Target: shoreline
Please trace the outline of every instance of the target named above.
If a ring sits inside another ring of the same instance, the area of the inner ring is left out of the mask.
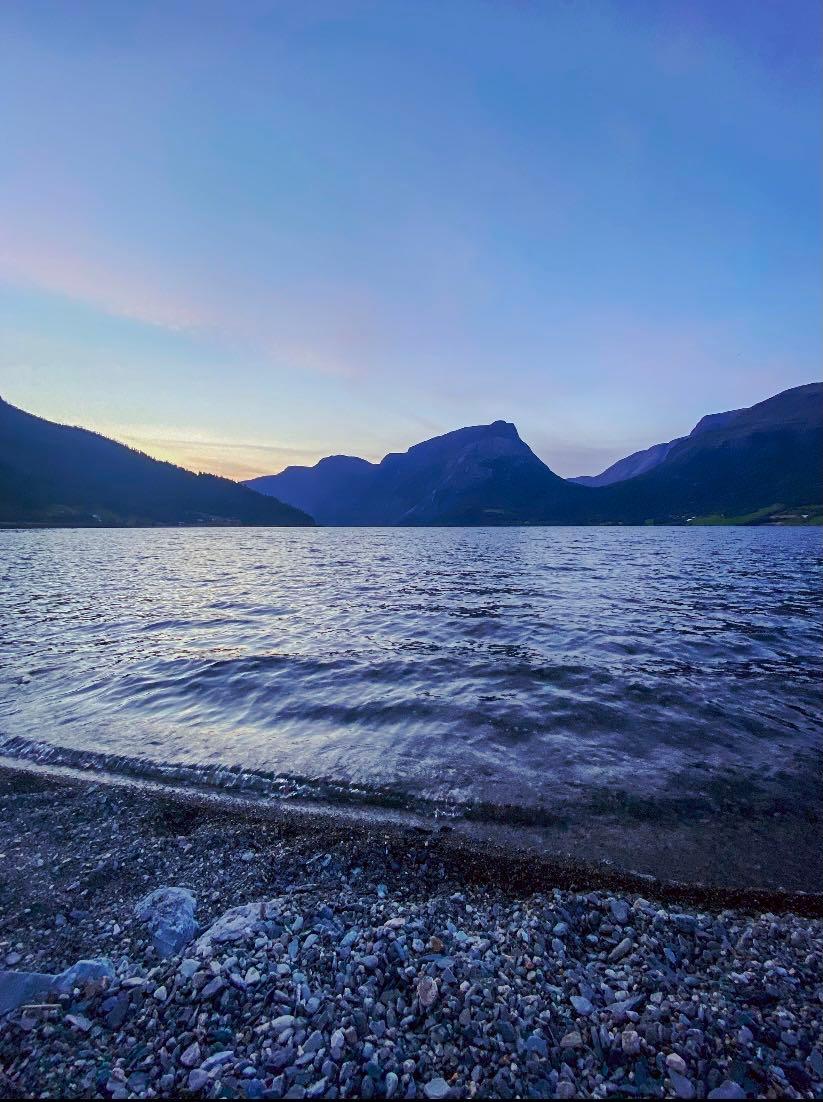
[[[620,521],[531,523],[527,522],[500,524],[421,524],[413,525],[391,524],[321,524],[315,520],[312,524],[281,524],[240,522],[232,523],[222,521],[218,523],[198,522],[140,523],[79,523],[71,524],[37,521],[0,521],[0,531],[63,530],[102,530],[181,529],[294,528],[339,529],[343,528],[392,530],[414,528],[470,529],[475,528],[612,528],[700,528],[707,527],[770,528],[821,527],[823,518],[818,514],[810,517],[801,516],[775,520],[768,518],[753,520],[730,518],[715,519],[711,517],[684,518],[680,520],[669,519],[652,522],[624,522]]]
[[[111,961],[110,977],[49,994],[0,1018],[0,1094],[11,1097],[393,1097],[814,1097],[823,1085],[823,901],[819,895],[766,893],[664,883],[615,870],[483,845],[454,831],[288,805],[261,810],[204,796],[49,776],[43,771],[0,768],[0,959],[12,972],[60,973],[84,959]],[[165,885],[183,887],[197,899],[198,936],[164,960],[134,905]],[[240,927],[226,939],[202,936],[231,909]]]
[[[412,852],[424,844],[460,876],[518,894],[560,887],[576,891],[595,889],[650,893],[664,901],[688,903],[713,908],[757,909],[823,917],[823,854],[819,845],[819,824],[799,816],[781,825],[780,817],[772,813],[764,822],[728,822],[736,817],[721,812],[714,823],[686,834],[681,823],[636,821],[616,815],[582,819],[578,824],[534,827],[457,817],[443,821],[411,810],[358,803],[333,803],[298,798],[258,797],[112,773],[98,774],[72,766],[0,756],[0,785],[43,783],[58,791],[103,786],[142,802],[183,806],[226,822],[279,824],[286,830],[301,830],[308,836],[346,837],[368,849],[379,838]],[[739,879],[763,869],[763,852],[756,850],[758,831],[768,830],[773,841],[765,876],[782,875],[784,884],[754,883]],[[729,867],[729,862],[749,841],[755,849],[756,866]],[[784,887],[795,869],[803,870],[804,883],[821,884],[821,890]],[[604,850],[601,838],[609,832],[620,837],[618,847]],[[676,852],[679,877],[660,875],[672,867],[671,852]],[[784,836],[785,862],[774,844],[774,834]],[[703,870],[724,876],[724,881],[703,879]]]

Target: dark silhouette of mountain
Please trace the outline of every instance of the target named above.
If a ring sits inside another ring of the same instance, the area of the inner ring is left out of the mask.
[[[514,425],[504,422],[456,430],[384,458],[378,465],[347,456],[329,457],[313,467],[290,467],[280,474],[251,480],[250,486],[313,513],[321,523],[398,525],[455,524],[608,524],[683,523],[691,518],[708,516],[738,518],[764,510],[819,505],[823,500],[823,471],[821,467],[823,384],[815,383],[791,389],[750,408],[705,416],[688,436],[655,447],[660,450],[645,464],[641,452],[620,462],[638,459],[633,476],[595,487],[557,477],[521,440]]]
[[[213,475],[192,473],[169,463],[158,461],[105,437],[83,429],[56,424],[27,413],[0,399],[0,524],[121,525],[188,524],[312,525],[311,517],[289,505],[257,493],[237,483]]]
[[[263,476],[246,481],[245,485],[262,494],[271,494],[290,504],[303,502],[299,507],[324,524],[350,524],[350,500],[364,494],[376,465],[355,457],[339,455],[321,459],[314,467],[289,466],[276,476]]]
[[[680,437],[667,442],[658,444],[636,452],[616,462],[597,475],[573,477],[569,480],[590,487],[605,486],[636,477],[653,469],[662,463],[672,451],[685,437]],[[720,428],[736,417],[740,410],[705,415],[695,426],[689,435],[694,436],[707,430]]]
[[[413,446],[406,453],[390,453],[377,465],[347,456],[330,457],[311,467],[289,467],[280,474],[251,480],[248,485],[312,512],[320,523],[365,525],[516,524],[533,522],[538,514],[550,508],[554,517],[571,518],[588,492],[555,475],[520,438],[514,425],[501,420],[488,425],[460,429]]]
[[[597,522],[643,523],[647,521],[680,523],[695,517],[738,518],[771,509],[819,506],[823,501],[823,383],[814,383],[790,389],[748,408],[704,417],[689,435],[674,442],[662,462],[642,475],[591,491],[595,496],[588,519]]]

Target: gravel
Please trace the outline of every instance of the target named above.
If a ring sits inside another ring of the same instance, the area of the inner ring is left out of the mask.
[[[175,1095],[232,1098],[610,1098],[813,1098],[823,1093],[823,921],[795,914],[687,908],[680,902],[606,890],[505,892],[491,883],[470,883],[433,853],[428,839],[402,850],[377,834],[367,847],[341,835],[302,834],[205,815],[190,817],[135,797],[92,790],[70,796],[34,790],[7,799],[0,843],[19,880],[3,882],[0,958],[19,970],[61,974],[79,959],[108,958],[114,971],[80,969],[72,989],[57,988],[0,1018],[0,1094],[13,1097],[151,1097]],[[181,887],[195,898],[199,928],[172,956],[135,912],[135,905],[156,888]]]

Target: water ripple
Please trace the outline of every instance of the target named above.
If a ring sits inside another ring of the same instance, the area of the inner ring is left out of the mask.
[[[699,799],[709,783],[733,777],[752,798],[765,792],[788,798],[808,789],[820,752],[819,681],[823,668],[819,531],[805,529],[573,529],[5,531],[0,533],[0,728],[12,753],[78,755],[150,770],[281,778],[280,787],[320,785],[323,793],[354,792],[444,808],[515,807],[528,816],[606,791],[638,798]]]

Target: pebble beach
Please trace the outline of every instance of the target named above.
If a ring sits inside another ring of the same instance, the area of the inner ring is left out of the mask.
[[[687,898],[651,881],[644,892],[559,876],[557,885],[506,877],[498,858],[458,860],[435,832],[396,833],[244,817],[140,792],[1,772],[0,993],[0,1094],[7,1097],[408,1098],[815,1098],[823,1091],[823,930],[818,897],[742,907],[721,895]]]

